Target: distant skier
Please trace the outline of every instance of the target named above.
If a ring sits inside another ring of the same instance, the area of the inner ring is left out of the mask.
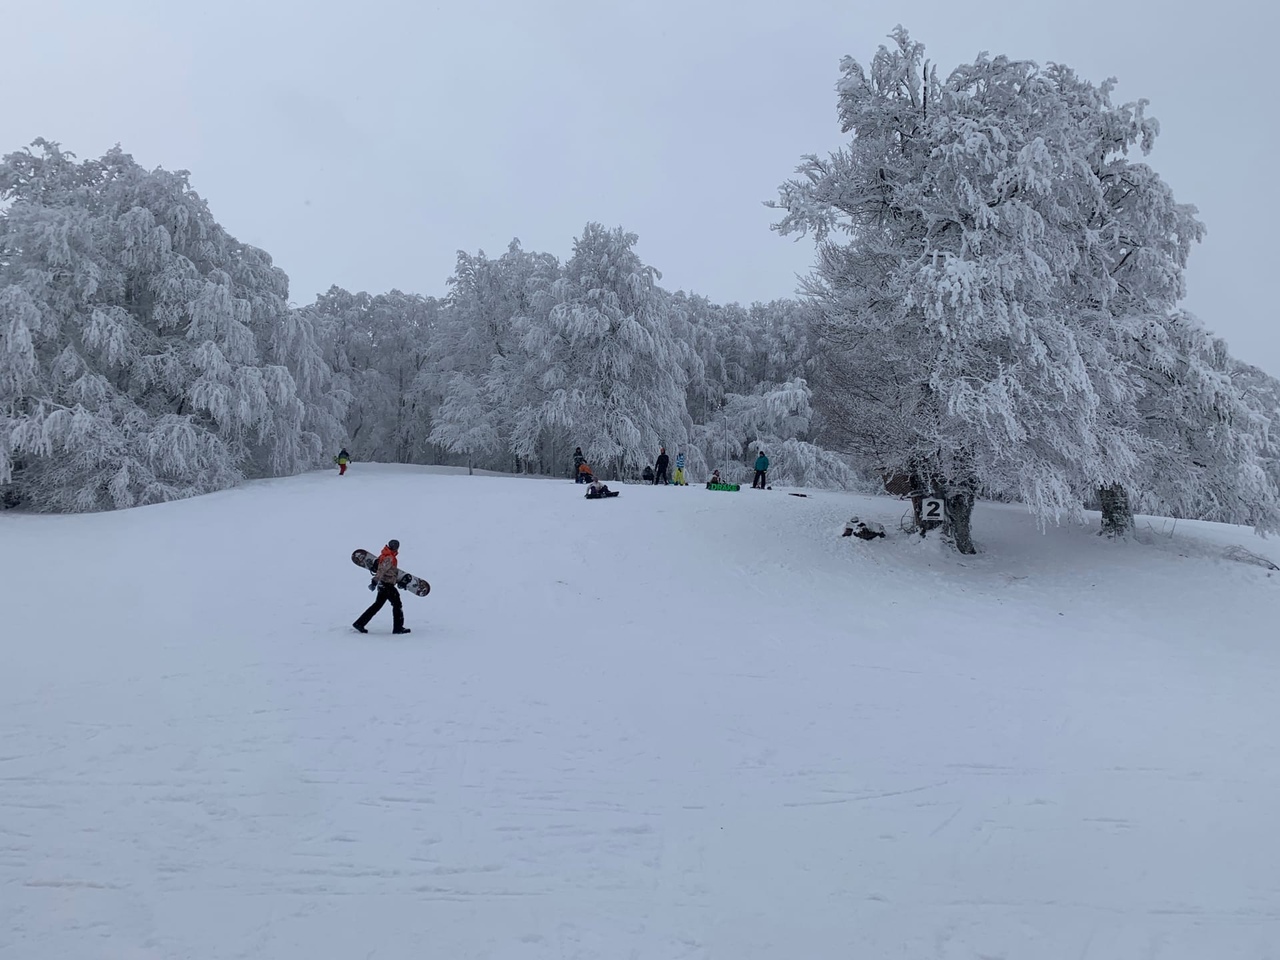
[[[653,484],[656,485],[660,482],[665,485],[670,483],[668,472],[670,460],[663,446],[655,463]]]
[[[767,482],[766,477],[769,466],[769,460],[762,449],[755,461],[755,475],[752,486],[753,488],[766,489]]]
[[[584,482],[582,469],[585,464],[585,458],[580,447],[576,447],[573,456],[573,468],[575,483],[580,483]]]
[[[610,490],[606,484],[598,480],[594,480],[589,486],[585,496],[588,499],[599,499],[615,497],[619,496],[619,492]]]
[[[340,451],[335,460],[339,467],[339,475],[344,476],[350,459],[350,456],[347,450],[343,447]]]
[[[675,472],[673,476],[673,482],[677,485],[686,485],[685,468],[686,460],[684,452],[679,452],[676,458],[675,465]]]
[[[367,633],[367,625],[387,602],[391,602],[393,617],[393,634],[407,634],[411,632],[404,624],[402,602],[396,582],[400,575],[398,564],[399,540],[391,539],[386,544],[378,557],[377,566],[369,587],[371,591],[376,590],[377,594],[376,601],[351,625],[361,634]]]

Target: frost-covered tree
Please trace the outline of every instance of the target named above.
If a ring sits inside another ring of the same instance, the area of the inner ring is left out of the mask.
[[[147,171],[117,148],[98,160],[80,162],[51,142],[37,141],[33,149],[7,155],[0,164],[0,257],[0,477],[7,501],[56,512],[125,507],[220,489],[245,476],[286,475],[315,464],[332,425],[327,419],[341,399],[326,395],[325,373],[315,365],[307,332],[280,327],[288,318],[286,277],[263,251],[235,240],[217,223],[183,172]],[[300,396],[290,365],[312,380]],[[289,356],[289,343],[302,351]]]
[[[536,371],[542,400],[527,406],[515,424],[514,447],[529,453],[547,431],[564,436],[569,450],[580,444],[590,463],[610,466],[621,475],[653,461],[661,444],[673,448],[686,442],[689,425],[685,404],[686,347],[673,336],[670,321],[656,286],[657,271],[643,264],[635,252],[636,235],[590,223],[578,240],[561,276],[539,293],[534,315],[521,322],[527,361]]]
[[[288,369],[294,381],[301,408],[298,437],[309,445],[307,459],[311,461],[322,461],[326,454],[339,449],[346,440],[345,419],[352,397],[344,382],[335,376],[325,357],[327,331],[311,313],[297,308],[288,310],[275,321],[268,355],[272,362]]]
[[[731,471],[764,443],[778,451],[776,476],[785,482],[835,484],[847,475],[847,465],[816,446],[823,419],[811,409],[803,378],[815,361],[807,310],[794,301],[721,306],[695,295],[663,291],[656,273],[636,257],[634,235],[589,224],[564,266],[553,255],[526,251],[515,240],[500,257],[459,252],[446,301],[426,300],[428,321],[403,323],[407,295],[352,294],[335,287],[300,313],[324,344],[324,360],[334,372],[334,391],[351,397],[345,424],[356,457],[465,464],[473,468],[566,474],[574,446],[582,446],[595,468],[631,477],[664,446],[684,454],[694,475],[715,466]],[[417,439],[402,444],[407,428]]]
[[[1231,376],[1241,399],[1253,413],[1256,430],[1256,461],[1266,475],[1272,491],[1280,491],[1280,381],[1255,366],[1232,360],[1230,367]]]
[[[1127,409],[1111,414],[1126,421],[1126,428],[1139,436],[1142,455],[1134,469],[1132,485],[1101,490],[1104,532],[1119,536],[1132,527],[1134,506],[1155,514],[1251,525],[1260,533],[1275,531],[1280,523],[1280,500],[1275,479],[1267,469],[1270,429],[1268,416],[1236,374],[1243,368],[1230,357],[1225,342],[1212,336],[1193,315],[1176,309],[1161,317],[1152,317],[1143,329],[1127,327],[1122,344],[1127,345],[1130,368],[1137,384],[1137,396]]]
[[[809,156],[773,204],[786,212],[776,228],[785,233],[813,231],[818,239],[818,264],[806,291],[814,303],[824,347],[814,379],[824,396],[820,405],[850,449],[869,458],[868,467],[909,476],[948,501],[950,526],[961,551],[972,551],[968,518],[977,492],[1017,497],[1042,519],[1082,515],[1083,501],[1095,489],[1123,490],[1141,480],[1143,458],[1154,441],[1129,412],[1143,389],[1129,353],[1134,331],[1167,314],[1179,294],[1187,250],[1201,230],[1190,208],[1179,207],[1154,172],[1126,157],[1134,143],[1148,150],[1157,128],[1137,104],[1115,107],[1109,101],[1110,83],[1095,88],[1065,68],[983,55],[941,80],[904,29],[896,29],[892,47],[881,47],[868,69],[846,57],[838,87],[841,125],[852,143],[825,159]]]
[[[805,438],[811,435],[815,416],[808,384],[802,378],[777,384],[761,383],[746,393],[727,393],[716,416],[693,429],[693,446],[706,462],[693,461],[690,467],[696,471],[719,465],[723,476],[730,478],[723,465],[738,463],[742,479],[758,453],[765,452],[770,460],[770,474],[774,482],[804,486],[848,486],[856,479],[847,461]]]
[[[433,358],[443,397],[430,439],[451,453],[465,456],[469,465],[479,464],[500,468],[519,457],[512,442],[516,411],[536,401],[525,376],[528,372],[519,326],[533,312],[535,293],[549,286],[559,275],[559,264],[551,255],[525,252],[514,239],[505,254],[496,260],[459,251],[455,273],[450,279],[449,309],[436,338]]]
[[[324,333],[325,361],[335,373],[336,381],[349,397],[344,426],[353,455],[359,459],[403,463],[431,461],[435,452],[430,440],[433,414],[439,402],[438,387],[430,362],[431,346],[442,306],[436,299],[394,290],[384,294],[352,293],[334,286],[301,312],[307,321]]]

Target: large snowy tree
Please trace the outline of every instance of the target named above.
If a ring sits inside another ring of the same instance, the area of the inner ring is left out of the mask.
[[[1099,489],[1122,491],[1151,478],[1142,466],[1161,442],[1132,411],[1155,388],[1134,363],[1134,334],[1166,321],[1181,291],[1181,270],[1201,227],[1149,168],[1130,161],[1126,152],[1136,144],[1148,150],[1157,130],[1138,104],[1112,106],[1109,83],[1096,88],[1064,68],[983,55],[941,80],[925,59],[924,48],[899,27],[891,47],[881,47],[868,69],[846,57],[838,90],[841,125],[852,142],[826,159],[809,156],[773,204],[785,212],[777,227],[782,233],[815,232],[819,263],[807,287],[825,346],[816,375],[824,410],[846,446],[874,470],[911,475],[918,486],[946,499],[956,546],[970,552],[969,514],[979,491],[1018,498],[1043,519],[1082,515],[1084,502]]]
[[[325,362],[334,372],[335,380],[349,399],[343,426],[350,452],[358,459],[388,462],[432,462],[438,450],[429,439],[434,413],[439,403],[438,383],[428,360],[442,305],[436,299],[394,290],[384,294],[353,293],[335,286],[299,312],[300,320],[321,331]]]
[[[515,239],[499,259],[487,258],[482,250],[474,255],[459,251],[454,275],[450,279],[449,311],[442,319],[433,354],[442,396],[431,439],[451,453],[464,456],[469,466],[477,464],[502,469],[521,459],[512,441],[516,412],[536,402],[536,390],[528,381],[520,323],[534,312],[534,296],[555,281],[561,269],[551,255],[526,252]]]
[[[652,462],[662,444],[674,449],[686,441],[690,425],[685,405],[687,366],[683,353],[689,348],[674,337],[664,298],[659,295],[656,270],[643,264],[634,249],[637,235],[591,223],[577,240],[561,276],[540,292],[533,315],[522,319],[523,343],[542,395],[539,402],[527,406],[515,424],[516,450],[530,453],[545,434],[562,436],[569,450],[580,444],[589,461],[601,468],[608,464],[618,476]]]
[[[0,164],[0,197],[9,203],[0,215],[0,473],[7,502],[56,511],[120,508],[220,489],[245,476],[281,475],[316,465],[333,434],[344,397],[331,391],[312,330],[288,323],[287,279],[264,252],[228,236],[190,186],[185,172],[147,171],[117,148],[98,160],[78,162],[56,144],[38,140],[32,149],[8,155]],[[293,372],[306,380],[301,395]]]

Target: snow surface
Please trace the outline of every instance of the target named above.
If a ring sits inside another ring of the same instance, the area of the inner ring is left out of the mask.
[[[86,517],[0,516],[0,655],[0,958],[649,958],[1260,959],[1280,956],[1280,635],[1280,575],[1219,557],[1234,542],[1280,560],[1278,545],[1238,528],[1144,520],[1144,543],[1110,544],[1077,527],[1040,532],[1019,507],[979,506],[974,526],[984,554],[966,559],[899,533],[900,501],[844,495],[625,486],[618,500],[585,502],[577,485],[357,464],[340,480],[333,471],[259,483],[189,501]],[[430,598],[404,597],[411,636],[391,637],[388,610],[360,637],[348,625],[371,598],[349,552],[392,538],[402,540],[402,566],[433,581]],[[886,524],[890,539],[868,543],[839,535],[852,513]]]

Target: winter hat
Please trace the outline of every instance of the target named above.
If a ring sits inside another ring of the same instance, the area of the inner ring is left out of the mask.
[[[400,543],[397,539],[392,539],[387,542],[387,547],[393,551],[397,551],[400,547]]]

